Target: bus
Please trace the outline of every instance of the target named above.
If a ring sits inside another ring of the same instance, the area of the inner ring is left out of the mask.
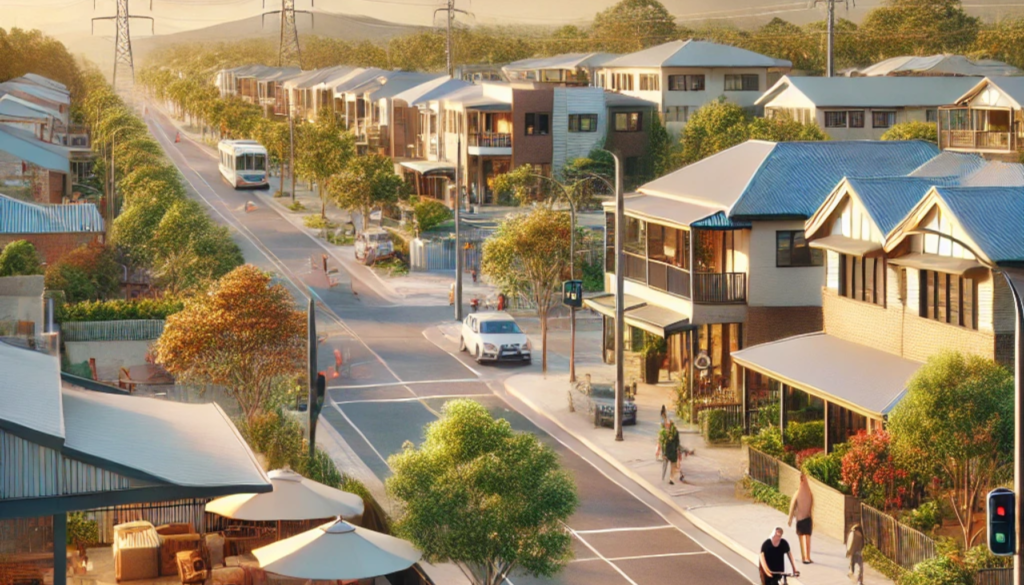
[[[268,157],[266,148],[253,140],[220,140],[218,147],[220,158],[219,169],[224,179],[236,189],[246,187],[268,189],[269,185],[267,178]]]

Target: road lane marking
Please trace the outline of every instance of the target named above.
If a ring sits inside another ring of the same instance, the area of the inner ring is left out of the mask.
[[[421,402],[426,400],[435,399],[484,398],[485,397],[489,398],[494,396],[493,393],[483,393],[479,394],[455,394],[404,398],[382,399],[362,399],[335,401],[334,403],[339,405],[346,404],[381,403]],[[424,403],[424,407],[433,412],[431,408]]]
[[[707,550],[701,550],[703,551],[689,552],[667,553],[647,555],[628,556],[622,557],[608,558],[607,561],[612,562],[653,559],[670,557],[693,556],[710,554]],[[573,563],[594,561],[605,560],[595,557],[588,557],[590,558],[576,559],[569,562]]]
[[[671,524],[667,524],[660,526],[615,528],[603,529],[581,530],[575,531],[579,534],[596,534],[620,532],[643,531],[670,529],[677,529],[677,527]]]
[[[365,389],[397,386],[408,386],[413,385],[436,384],[461,383],[480,382],[479,378],[462,378],[460,379],[432,380],[411,381],[405,382],[383,383],[356,385],[345,385],[327,386],[328,390]]]
[[[371,449],[390,470],[390,466],[386,459],[376,448],[373,444],[366,436],[343,411],[338,404],[332,401],[331,404],[366,443]]]
[[[617,572],[632,585],[639,585],[631,578],[619,567],[612,562],[584,539],[575,531],[565,523],[562,525],[583,544],[593,552],[597,557],[605,562]]]

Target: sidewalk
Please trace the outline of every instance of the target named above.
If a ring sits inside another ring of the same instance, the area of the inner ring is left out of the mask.
[[[660,408],[664,404],[672,417],[673,404],[671,386],[640,385],[637,397],[638,425],[624,427],[624,441],[616,442],[611,428],[597,428],[581,414],[568,412],[566,393],[568,389],[566,361],[553,359],[548,377],[532,373],[513,376],[504,382],[507,391],[575,437],[597,454],[661,499],[675,508],[698,527],[755,564],[761,545],[777,525],[783,527],[802,576],[789,582],[810,585],[844,585],[852,582],[848,579],[844,543],[823,535],[814,535],[812,542],[813,565],[800,565],[799,546],[794,529],[786,525],[786,515],[767,506],[737,497],[737,482],[743,478],[745,466],[742,450],[734,447],[707,447],[697,431],[682,429],[681,438],[685,448],[697,450],[695,455],[684,458],[682,465],[685,481],[671,486],[661,481],[661,464],[654,459],[660,420]],[[614,379],[614,367],[589,361],[577,364],[577,375],[591,374],[594,381],[608,382]],[[864,582],[872,585],[892,582],[867,566]]]

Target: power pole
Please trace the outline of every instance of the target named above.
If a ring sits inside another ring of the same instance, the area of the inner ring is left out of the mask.
[[[461,249],[460,226],[461,191],[461,134],[459,134],[457,140],[457,152],[456,157],[454,209],[455,231],[456,274],[455,287],[454,302],[455,310],[455,321],[462,321],[463,263],[463,250]]]
[[[454,78],[454,65],[453,42],[452,31],[454,24],[455,13],[470,14],[463,10],[455,8],[455,0],[447,0],[447,6],[444,8],[439,8],[434,11],[435,19],[438,12],[446,12],[446,56],[447,72],[450,78]]]
[[[623,431],[622,426],[624,407],[624,337],[625,333],[624,312],[624,284],[625,256],[623,251],[625,222],[623,188],[620,158],[616,153],[611,153],[614,159],[615,167],[615,218],[614,225],[615,277],[616,285],[615,294],[614,345],[616,377],[614,391],[615,402],[614,409],[614,440],[623,441]]]
[[[149,20],[151,24],[151,34],[155,34],[155,22],[152,17],[131,15],[129,11],[129,0],[116,0],[116,16],[95,17],[91,19],[92,23],[92,34],[95,34],[95,22],[99,20],[115,20],[116,31],[115,38],[115,53],[112,84],[117,90],[118,73],[121,72],[122,84],[133,85],[134,81],[134,68],[129,24],[131,19],[138,19]],[[150,10],[152,10],[152,0],[150,0]],[[96,6],[94,1],[94,11]]]
[[[826,77],[834,77],[834,42],[835,0],[826,0],[827,6],[827,54]]]
[[[295,0],[281,0],[281,9],[262,13],[263,24],[267,15],[280,14],[279,67],[291,65],[302,67],[300,46],[295,17],[296,13],[310,14],[312,20],[312,24],[315,29],[315,14],[309,11],[295,9]],[[311,0],[311,7],[315,6],[315,2]],[[266,0],[262,3],[266,9]]]

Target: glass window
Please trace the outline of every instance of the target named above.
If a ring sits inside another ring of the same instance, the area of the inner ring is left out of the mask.
[[[865,111],[861,110],[848,111],[849,128],[864,128],[864,112]]]
[[[670,75],[668,77],[669,91],[705,91],[705,75]]]
[[[839,254],[840,270],[839,294],[845,297],[882,306],[886,306],[885,290],[886,264],[884,260],[873,258],[865,258],[844,254]]]
[[[938,110],[933,108],[925,110],[926,118],[926,122],[936,123],[938,119]]]
[[[821,249],[810,248],[805,239],[803,230],[788,230],[786,231],[777,231],[777,267],[822,266],[824,256]]]
[[[759,91],[759,79],[757,74],[727,74],[725,77],[725,91]]]
[[[642,91],[657,91],[660,89],[659,74],[639,74],[639,89]]]
[[[235,163],[234,170],[245,170],[245,159],[243,154],[240,154],[235,157]]]
[[[977,281],[955,275],[931,271],[920,271],[920,299],[919,316],[926,318],[971,329],[977,329]]]
[[[888,112],[884,111],[880,112],[876,111],[872,113],[872,128],[889,128],[895,124],[895,112],[889,111]]]
[[[525,113],[525,135],[548,135],[550,131],[550,114],[546,113]]]
[[[254,170],[261,171],[266,171],[266,156],[261,154],[256,154],[254,160]]]
[[[688,122],[688,106],[668,106],[666,109],[665,122]]]
[[[642,113],[638,112],[621,112],[615,114],[615,130],[618,132],[637,132],[642,130]]]
[[[847,111],[827,111],[824,113],[825,127],[828,128],[847,128]]]
[[[597,132],[597,114],[569,114],[569,132]]]
[[[626,231],[623,244],[624,251],[643,256],[645,253],[647,223],[636,218],[626,217]]]
[[[481,324],[481,333],[500,334],[517,334],[522,332],[518,326],[514,321],[483,321]]]

